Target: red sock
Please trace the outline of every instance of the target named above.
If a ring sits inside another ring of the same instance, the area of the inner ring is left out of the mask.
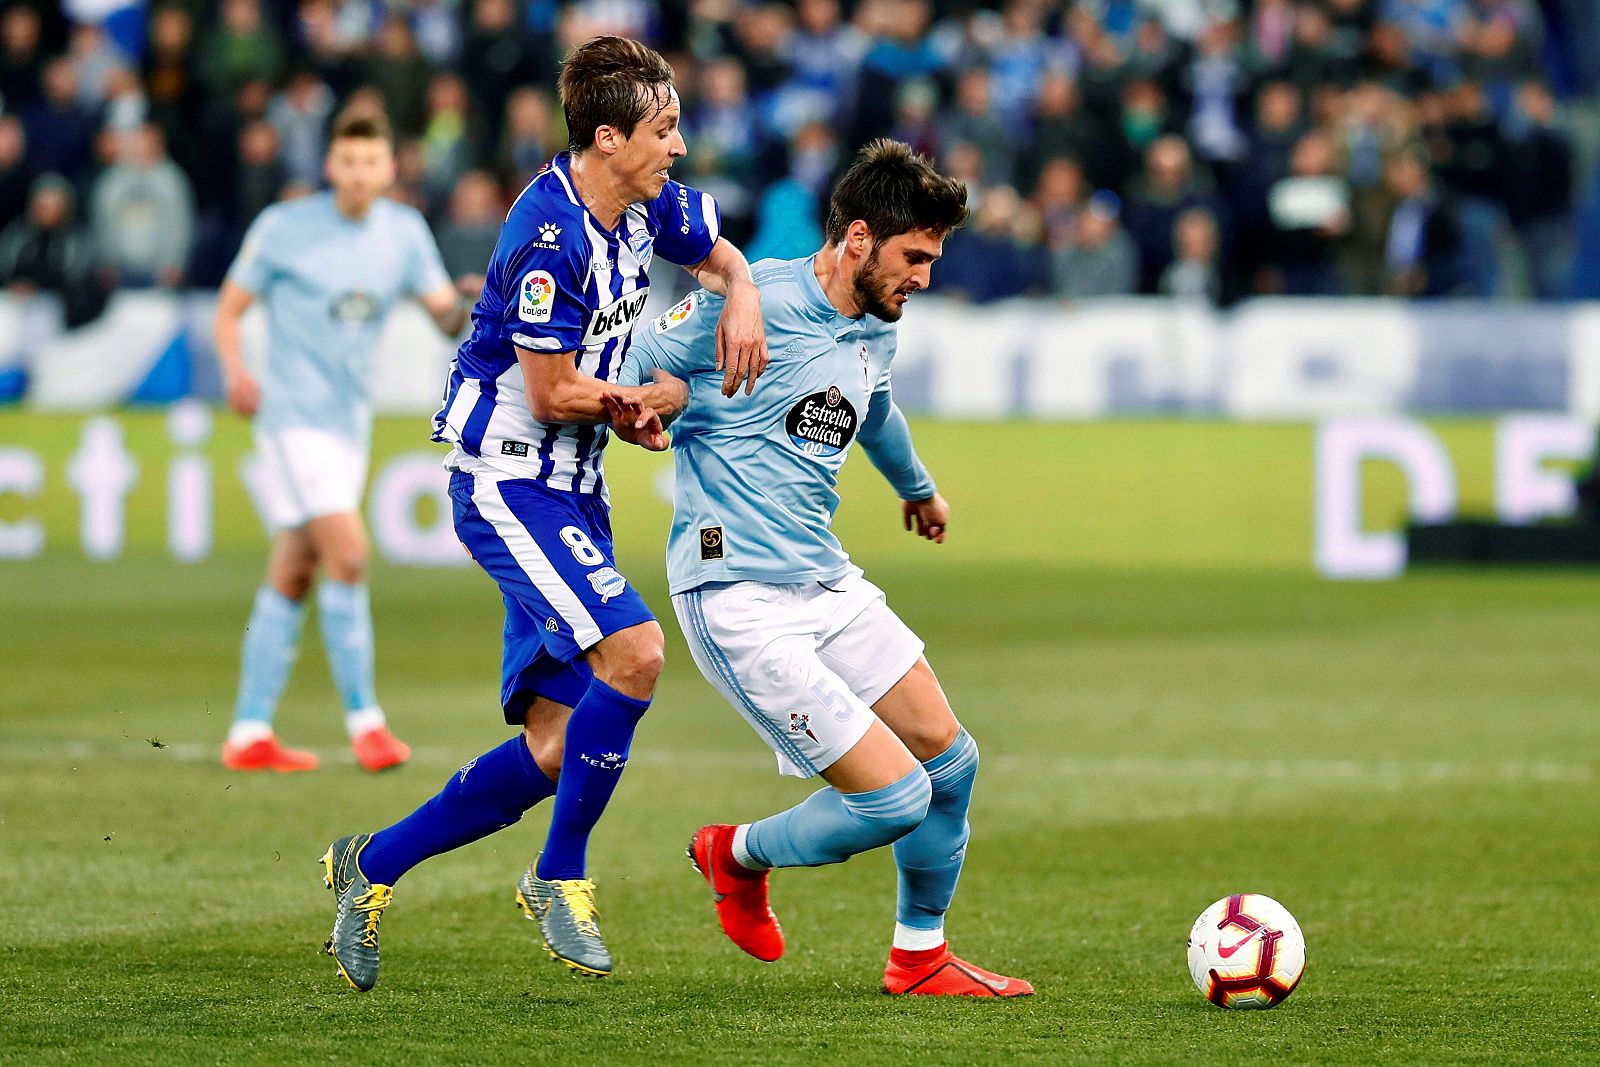
[[[915,969],[930,964],[947,952],[948,946],[946,942],[933,948],[924,950],[906,950],[898,948],[891,948],[890,962],[897,966],[909,969]]]

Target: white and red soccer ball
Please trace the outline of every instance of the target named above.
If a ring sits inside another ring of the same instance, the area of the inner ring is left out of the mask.
[[[1290,995],[1303,977],[1306,965],[1306,946],[1302,932],[1293,916],[1280,903],[1264,895],[1247,893],[1228,896],[1208,907],[1195,921],[1188,939],[1189,970],[1197,987],[1210,1002],[1224,1008],[1263,1009],[1274,1007]]]

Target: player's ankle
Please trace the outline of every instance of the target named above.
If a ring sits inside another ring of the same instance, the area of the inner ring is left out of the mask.
[[[723,839],[726,843],[723,848],[727,854],[718,857],[727,871],[735,877],[757,878],[766,873],[771,868],[752,855],[748,848],[747,840],[750,824],[740,824],[735,827],[734,833]]]

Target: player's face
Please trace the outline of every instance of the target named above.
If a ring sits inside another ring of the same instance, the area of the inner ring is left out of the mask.
[[[619,149],[611,158],[611,163],[631,203],[653,200],[660,194],[668,178],[668,171],[675,161],[686,154],[686,145],[679,127],[681,108],[676,91],[668,88],[664,107],[650,114],[635,127],[631,136],[621,140]]]
[[[896,322],[902,316],[905,303],[911,294],[928,286],[933,262],[941,256],[944,237],[929,231],[911,231],[875,244],[863,262],[854,282],[855,292],[864,311],[885,321]]]
[[[386,190],[394,183],[395,165],[392,151],[386,139],[379,138],[348,137],[336,139],[330,147],[325,163],[325,174],[343,209],[363,213]]]

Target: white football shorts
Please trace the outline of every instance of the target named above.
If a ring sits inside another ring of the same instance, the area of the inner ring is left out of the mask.
[[[259,474],[258,488],[269,528],[274,531],[301,527],[314,518],[332,514],[358,511],[365,485],[369,458],[367,447],[337,434],[311,427],[289,427],[265,429],[257,427],[254,432]]]
[[[780,773],[804,778],[817,775],[850,750],[872,725],[874,704],[908,673],[924,652],[924,643],[888,608],[883,592],[854,569],[842,579],[829,583],[771,584],[749,581],[708,584],[671,598],[696,666],[776,752]]]

